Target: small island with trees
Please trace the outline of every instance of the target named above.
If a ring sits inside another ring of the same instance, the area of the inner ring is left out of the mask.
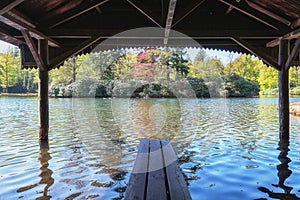
[[[49,93],[50,96],[63,98],[72,97],[96,97],[105,98],[112,97],[114,93],[121,97],[158,98],[176,97],[170,89],[169,85],[180,77],[184,77],[190,84],[194,92],[196,97],[217,97],[221,96],[232,97],[254,97],[260,94],[265,95],[277,95],[278,91],[277,87],[278,83],[276,70],[263,64],[263,62],[257,58],[249,55],[240,55],[234,60],[229,52],[230,62],[224,65],[219,58],[208,56],[204,49],[199,49],[193,61],[189,57],[187,48],[140,48],[138,49],[126,49],[95,52],[70,58],[58,69],[50,70]],[[18,49],[10,49],[9,51],[0,54],[0,93],[14,94],[17,93],[21,94],[36,93],[37,89],[38,73],[37,69],[21,69],[20,60],[20,55]],[[300,95],[300,88],[298,82],[298,68],[292,68],[290,71],[290,95]],[[134,91],[127,90],[134,87]]]

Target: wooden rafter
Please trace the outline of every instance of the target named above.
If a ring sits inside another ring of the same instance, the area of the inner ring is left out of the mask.
[[[291,28],[295,29],[296,28],[300,27],[300,18],[297,19],[292,23]]]
[[[285,65],[285,69],[288,70],[291,65],[292,61],[294,60],[297,55],[299,51],[300,45],[300,39],[299,37],[296,41],[294,46],[287,60]]]
[[[13,9],[9,11],[8,10],[7,15],[8,15],[13,18],[14,18],[19,21],[23,23],[28,25],[29,26],[33,28],[36,28],[37,23],[32,20],[28,17],[22,13],[21,13],[15,9]]]
[[[13,37],[8,34],[5,34],[0,28],[0,36],[1,40],[2,40],[4,41],[18,46],[19,45],[26,42],[23,41]]]
[[[185,12],[179,13],[176,15],[179,16],[179,17],[175,19],[173,25],[172,23],[172,27],[176,26],[176,25],[189,15],[197,8],[206,1],[204,0],[196,0],[196,1],[192,3],[188,6],[187,7],[184,11]]]
[[[268,42],[266,46],[269,47],[274,47],[279,45],[281,40],[289,40],[293,39],[298,38],[300,37],[300,28],[299,28],[295,30],[287,34],[286,34],[283,36],[269,42]]]
[[[18,5],[24,1],[25,0],[13,0],[15,1],[7,0],[1,0],[0,3],[0,15],[2,15],[6,13]]]
[[[136,3],[135,3],[130,0],[126,0],[126,1],[140,12],[149,19],[160,28],[163,28],[154,18],[150,16],[151,15],[147,13],[146,9],[141,9],[140,6],[136,5]]]
[[[278,30],[278,28],[274,25],[266,20],[265,18],[261,16],[261,13],[256,12],[258,11],[250,10],[248,6],[248,10],[242,3],[244,2],[239,2],[239,3],[235,1],[225,0],[218,0],[223,3],[248,16],[255,20],[268,26],[276,30]]]
[[[177,0],[170,0],[169,3],[169,7],[167,16],[166,20],[165,33],[164,41],[164,45],[167,45],[168,41],[168,38],[170,34],[171,26],[172,28],[173,17],[175,12],[176,4]]]
[[[168,7],[168,3],[167,0],[161,0],[161,21],[164,21],[166,16]]]
[[[228,14],[234,9],[232,6],[229,6],[225,13]]]
[[[81,44],[70,50],[51,60],[50,61],[51,69],[52,69],[60,65],[67,59],[77,54],[89,46],[93,44],[98,41],[102,37],[93,37],[89,39],[88,39]]]
[[[290,24],[292,23],[288,20],[268,10],[248,0],[246,0],[246,3],[251,7],[268,16],[288,26],[292,25]]]
[[[236,37],[233,37],[232,40],[236,42],[239,45],[250,53],[257,56],[261,59],[267,64],[270,66],[274,67],[275,69],[280,70],[280,66],[279,66],[277,61],[273,58],[266,54],[260,51],[244,40],[241,39]]]
[[[26,43],[22,40],[14,37],[11,35],[15,35],[13,34],[9,31],[5,29],[5,28],[1,26],[2,24],[0,23],[0,29],[1,39],[3,39],[7,42],[12,41],[13,44],[16,45],[24,44]]]
[[[53,47],[60,47],[60,44],[51,38],[47,36],[48,35],[42,33],[35,28],[32,27],[25,23],[21,21],[20,21],[12,16],[8,15],[9,14],[4,14],[4,16],[0,16],[0,21],[1,21],[6,24],[20,31],[24,29],[30,31],[32,36],[37,39],[45,39],[49,41],[49,45]]]
[[[49,25],[50,28],[53,28],[70,20],[87,12],[100,6],[105,3],[109,2],[109,0],[96,0],[94,1],[88,1],[88,3],[87,3],[80,7],[81,6],[76,7],[68,12],[67,12],[64,14],[57,17],[56,19],[52,20],[52,24]]]
[[[38,50],[28,30],[24,29],[21,30],[21,31],[23,35],[27,45],[37,65],[42,71],[46,71],[47,70],[47,66],[41,57],[38,52]]]
[[[274,34],[274,30],[267,30],[263,31],[257,30],[220,30],[188,30],[184,29],[186,30],[177,30],[188,35],[192,38],[212,38],[210,39],[219,38],[226,38],[230,37],[235,36],[242,38],[251,39],[251,38],[256,39],[267,39],[271,40],[277,38],[278,36]],[[90,35],[96,36],[100,36],[103,38],[109,38],[109,37],[126,30],[120,29],[105,29],[107,30],[99,29],[56,29],[54,30],[47,30],[47,34],[52,38],[89,38],[92,36]]]

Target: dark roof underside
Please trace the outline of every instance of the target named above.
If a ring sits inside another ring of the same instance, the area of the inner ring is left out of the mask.
[[[137,28],[150,27],[162,28],[156,33],[147,35],[147,31],[129,31],[129,35],[121,34],[102,45],[103,49],[137,46],[180,46],[201,47],[216,49],[221,49],[246,53],[252,53],[265,58],[264,61],[269,64],[276,63],[278,51],[277,43],[269,43],[272,41],[283,36],[290,41],[290,49],[292,50],[296,39],[300,37],[300,0],[294,0],[173,0],[25,0],[2,0],[0,4],[0,39],[18,46],[22,46],[23,52],[27,49],[23,30],[27,30],[36,46],[38,39],[47,39],[49,46],[49,69],[56,67],[69,57],[76,54],[85,53],[90,51],[101,42],[119,33]],[[197,42],[191,42],[182,37],[186,35]],[[299,61],[299,55],[294,63]]]

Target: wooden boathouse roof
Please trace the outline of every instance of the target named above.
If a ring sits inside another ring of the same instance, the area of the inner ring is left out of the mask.
[[[277,59],[279,39],[290,40],[289,50],[297,57],[290,65],[299,65],[299,56],[298,52],[300,32],[300,0],[294,0],[0,0],[0,39],[20,47],[24,67],[31,67],[35,65],[37,59],[33,59],[36,55],[31,54],[36,47],[39,40],[44,39],[48,41],[48,50],[49,60],[47,64],[49,70],[58,66],[71,56],[77,54],[90,52],[97,44],[114,35],[132,29],[146,27],[158,27],[162,29],[161,33],[157,35],[154,42],[146,37],[142,37],[138,34],[127,38],[119,38],[117,46],[122,47],[137,46],[170,45],[170,41],[178,39],[170,34],[170,29],[183,33],[196,41],[205,48],[220,49],[254,54],[261,58],[264,62],[278,69]],[[176,43],[172,45],[194,46],[190,44],[184,44]]]

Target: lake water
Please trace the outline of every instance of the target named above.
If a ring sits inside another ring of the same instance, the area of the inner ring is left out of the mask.
[[[186,179],[190,193],[193,199],[262,199],[300,199],[300,118],[291,117],[291,134],[290,145],[278,143],[278,115],[276,98],[214,99],[64,99],[50,99],[50,121],[49,144],[38,145],[38,123],[37,98],[0,97],[0,199],[123,199],[137,151],[137,147],[140,139],[145,138],[170,140],[178,156],[178,161]],[[300,99],[292,98],[291,103]]]

